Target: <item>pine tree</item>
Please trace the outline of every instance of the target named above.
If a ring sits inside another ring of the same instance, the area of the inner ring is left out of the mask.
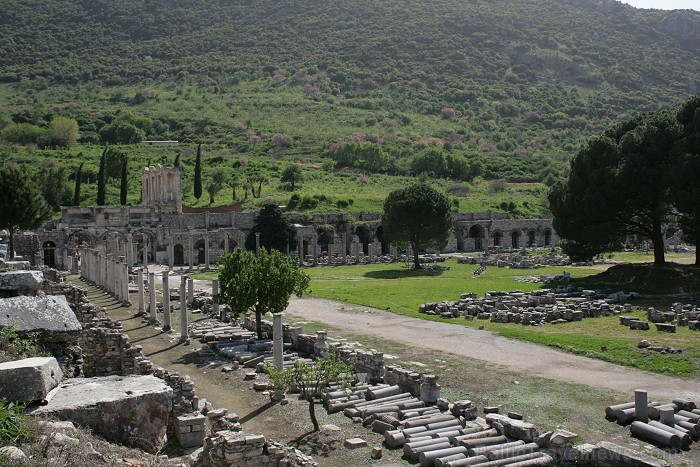
[[[108,150],[106,146],[101,156],[97,180],[97,197],[96,204],[99,206],[104,206],[106,198],[106,162]]]
[[[202,195],[202,179],[201,156],[201,142],[197,148],[197,152],[196,157],[194,173],[194,195],[197,201],[198,202]]]
[[[73,203],[74,206],[80,206],[80,197],[81,185],[82,169],[85,162],[81,162],[81,164],[75,168],[75,185]]]
[[[126,155],[122,159],[121,177],[120,196],[120,205],[125,206],[127,202],[128,182],[127,178],[128,170],[128,159]]]

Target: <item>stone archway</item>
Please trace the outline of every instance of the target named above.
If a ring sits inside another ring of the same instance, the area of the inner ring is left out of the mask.
[[[511,248],[516,249],[520,247],[520,232],[514,229],[511,233]]]
[[[534,230],[530,230],[529,232],[528,230],[528,247],[532,247],[536,246],[537,243],[536,238],[536,233]]]
[[[474,245],[474,251],[484,251],[484,244],[483,240],[485,236],[484,230],[482,226],[477,224],[473,226],[469,229],[469,238],[473,239]]]
[[[183,245],[178,243],[174,245],[174,249],[173,253],[174,259],[174,265],[177,266],[184,266],[185,264],[185,256],[184,252],[185,250]]]
[[[503,234],[499,231],[497,231],[493,233],[493,246],[498,247],[502,246],[502,244]]]
[[[547,246],[551,246],[552,242],[552,231],[548,229],[544,231],[544,245]]]
[[[372,240],[372,233],[370,229],[365,225],[359,225],[355,230],[354,235],[356,235],[362,245],[362,251],[366,256],[369,252],[369,245]]]
[[[200,239],[194,243],[194,250],[193,255],[197,260],[196,264],[200,265],[206,263],[206,257],[205,239]]]
[[[55,269],[56,267],[56,244],[52,241],[46,241],[42,246],[43,260],[43,264],[48,267]]]
[[[381,254],[384,255],[390,254],[390,247],[389,243],[385,240],[383,226],[382,227],[381,225],[377,227],[376,234],[377,240],[380,242],[381,246]]]

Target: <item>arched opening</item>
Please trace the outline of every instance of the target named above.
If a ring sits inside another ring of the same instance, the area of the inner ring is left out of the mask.
[[[496,231],[493,235],[493,245],[497,247],[502,245],[502,238],[503,236],[501,232],[500,231]]]
[[[390,254],[390,247],[384,236],[383,226],[378,226],[376,232],[376,236],[378,240],[381,244],[381,254],[384,255]]]
[[[225,240],[222,240],[219,245],[219,248],[225,253],[227,253],[234,252],[239,246],[238,242],[233,239],[229,237],[228,240],[228,251],[226,251],[226,244]]]
[[[511,234],[511,242],[512,248],[519,248],[520,246],[520,232],[514,230]]]
[[[175,245],[174,246],[174,265],[177,266],[185,266],[184,247],[182,244],[177,244]]]
[[[469,233],[469,237],[473,239],[474,243],[474,249],[477,251],[482,251],[484,248],[483,242],[484,234],[484,229],[479,225],[475,225],[470,228]]]
[[[551,230],[547,229],[544,233],[544,245],[546,246],[550,246],[552,242],[552,234]]]
[[[464,239],[464,231],[460,229],[461,230],[456,230],[455,233],[457,244],[457,250],[459,251],[463,251],[465,250]]]
[[[532,230],[528,232],[528,246],[531,247],[536,246],[536,234],[534,230]]]
[[[197,258],[196,264],[204,264],[206,263],[205,252],[206,254],[205,246],[205,242],[203,239],[199,239],[194,245],[194,253],[196,254],[196,258]]]
[[[356,228],[355,233],[359,240],[362,245],[362,250],[365,255],[369,254],[369,250],[368,246],[372,239],[372,233],[369,228],[365,225],[361,225]]]
[[[306,239],[304,239],[302,243],[302,245],[303,257],[305,258],[310,254],[309,251],[309,241]]]
[[[331,226],[323,226],[322,227],[318,227],[316,231],[319,251],[320,257],[328,254],[330,250],[330,246],[333,242],[334,230]]]
[[[47,241],[42,245],[43,255],[43,264],[51,268],[56,268],[56,244],[51,241]]]

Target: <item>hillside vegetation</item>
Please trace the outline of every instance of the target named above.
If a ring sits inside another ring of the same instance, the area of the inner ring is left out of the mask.
[[[639,10],[608,0],[479,0],[475,1],[361,0],[322,2],[317,0],[203,1],[7,0],[0,4],[0,121],[0,128],[22,123],[45,127],[56,114],[77,119],[81,145],[61,152],[1,147],[2,157],[32,164],[52,157],[70,173],[76,161],[65,161],[65,155],[95,164],[99,145],[110,140],[109,127],[125,122],[139,130],[139,138],[205,143],[209,157],[205,177],[218,166],[229,175],[252,162],[272,180],[286,163],[301,164],[311,180],[331,175],[333,180],[318,187],[322,194],[358,201],[351,191],[334,190],[338,170],[356,180],[360,172],[393,179],[420,175],[463,183],[475,179],[550,183],[565,173],[568,160],[587,137],[631,114],[679,104],[700,89],[700,13]],[[541,214],[544,204],[542,187],[538,198],[524,200],[506,199],[506,208],[517,215]],[[503,209],[502,201],[481,203],[459,195],[459,208]],[[133,173],[144,163],[158,159],[127,148]],[[291,195],[274,186],[263,192],[285,202]],[[312,182],[304,184],[299,196],[318,194]],[[184,157],[192,153],[192,144],[180,147]],[[129,198],[136,203],[139,195],[135,188]],[[409,178],[380,185],[405,184]],[[90,205],[88,186],[82,201]]]

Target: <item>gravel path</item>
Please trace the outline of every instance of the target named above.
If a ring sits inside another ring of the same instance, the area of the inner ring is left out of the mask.
[[[653,398],[660,401],[669,401],[675,398],[686,398],[692,400],[700,400],[700,384],[694,380],[684,380],[645,372],[555,350],[544,346],[500,337],[488,331],[447,323],[430,321],[407,317],[376,309],[322,299],[293,297],[285,313],[311,321],[319,322],[358,334],[378,337],[419,348],[437,350],[492,363],[506,369],[556,380],[615,390],[633,397],[635,389],[646,389]]]

